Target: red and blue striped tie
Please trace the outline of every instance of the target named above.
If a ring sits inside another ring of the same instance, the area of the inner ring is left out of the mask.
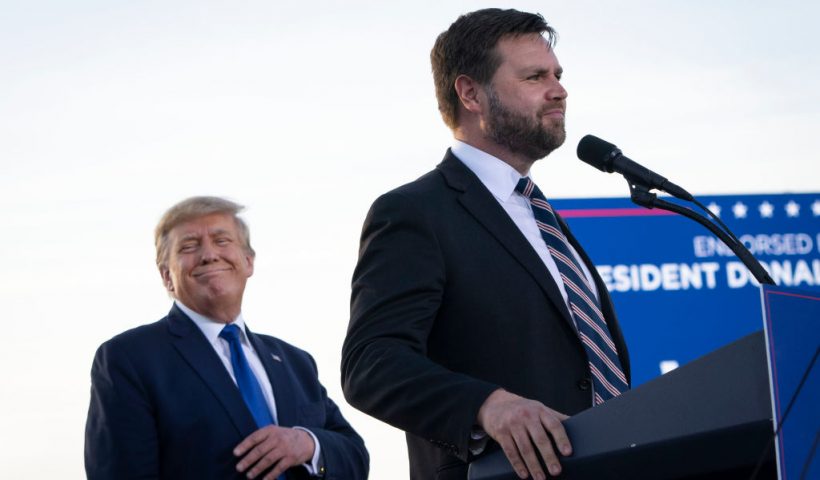
[[[559,225],[552,208],[539,189],[529,178],[525,177],[518,182],[515,190],[529,199],[537,225],[549,251],[557,266],[567,294],[569,307],[580,339],[586,352],[592,377],[594,405],[598,405],[626,391],[629,387],[623,371],[616,347],[612,339],[599,303],[569,246],[568,242]]]

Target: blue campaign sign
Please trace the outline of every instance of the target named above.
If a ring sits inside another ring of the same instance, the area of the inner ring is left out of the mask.
[[[777,439],[777,460],[781,479],[794,478],[820,478],[820,460],[815,455],[814,450],[820,430],[820,368],[816,363],[820,349],[820,293],[765,286],[762,292],[763,313],[766,320],[766,335],[771,385],[773,416],[776,425],[781,426]]]
[[[634,385],[641,384],[678,365],[684,364],[763,327],[760,311],[759,286],[745,267],[724,244],[702,226],[684,217],[661,210],[638,207],[627,198],[551,200],[593,260],[612,295],[630,351]],[[698,199],[717,214],[762,263],[779,286],[820,289],[820,193],[704,196]]]

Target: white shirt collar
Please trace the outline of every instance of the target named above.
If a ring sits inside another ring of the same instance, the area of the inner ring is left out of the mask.
[[[206,337],[211,344],[216,344],[219,338],[219,334],[225,326],[225,323],[215,321],[191,309],[178,300],[175,300],[175,304],[193,321]],[[250,344],[246,336],[244,320],[241,313],[230,323],[237,325],[240,331],[240,339],[243,344]]]
[[[485,186],[499,201],[504,202],[508,201],[515,191],[516,186],[522,175],[506,162],[464,142],[454,139],[451,149],[452,153],[474,173]]]

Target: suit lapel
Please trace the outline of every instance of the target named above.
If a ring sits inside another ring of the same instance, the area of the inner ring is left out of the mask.
[[[293,426],[298,422],[296,406],[293,401],[293,392],[291,391],[292,379],[287,366],[284,362],[285,358],[281,351],[271,348],[258,336],[253,333],[246,327],[246,334],[257,353],[269,377],[274,394],[277,414],[277,423],[281,426]]]
[[[512,220],[492,195],[474,174],[448,150],[443,162],[437,166],[450,187],[460,192],[459,201],[464,207],[490,234],[496,238],[530,275],[562,314],[574,331],[574,324],[558,287],[543,262]]]
[[[256,424],[239,391],[214,350],[200,330],[196,326],[184,313],[174,306],[168,316],[170,334],[175,337],[173,341],[174,347],[208,387],[223,407],[242,438],[256,430]]]

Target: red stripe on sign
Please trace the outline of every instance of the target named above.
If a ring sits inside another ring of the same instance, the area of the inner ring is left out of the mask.
[[[558,210],[559,214],[564,218],[617,217],[648,216],[662,216],[677,215],[676,213],[658,209],[630,208],[612,208],[608,209],[582,209]]]

